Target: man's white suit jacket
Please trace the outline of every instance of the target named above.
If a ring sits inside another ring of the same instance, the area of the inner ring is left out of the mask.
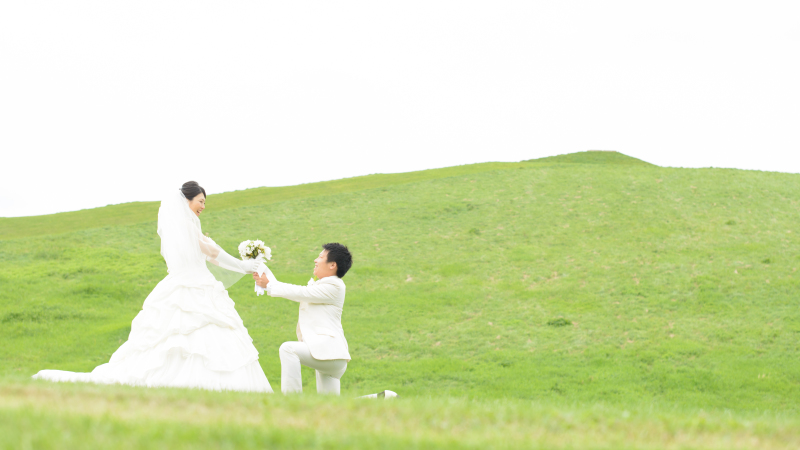
[[[320,360],[351,359],[347,342],[345,338],[341,322],[346,287],[343,281],[337,276],[331,276],[320,279],[315,282],[310,280],[308,286],[294,285],[277,281],[270,281],[267,286],[267,294],[272,297],[280,297],[300,303],[299,310],[299,317],[296,330],[298,340],[307,344],[313,358]]]

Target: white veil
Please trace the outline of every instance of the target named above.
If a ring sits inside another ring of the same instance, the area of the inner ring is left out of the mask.
[[[227,253],[212,240],[202,234],[200,220],[191,210],[186,199],[179,189],[166,195],[162,201],[158,214],[158,227],[157,232],[161,239],[161,253],[165,260],[169,274],[211,272],[215,279],[221,282],[226,289],[231,286],[245,274],[238,266],[235,259]]]

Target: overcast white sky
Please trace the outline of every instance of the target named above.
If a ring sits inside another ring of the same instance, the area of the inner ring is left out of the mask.
[[[400,172],[486,161],[515,161],[590,149],[613,149],[665,167],[723,167],[800,173],[800,1],[465,1],[169,1],[54,1],[0,1],[0,217],[43,214],[138,200],[156,200],[188,179],[198,180],[210,193],[261,186],[288,185],[382,172]]]

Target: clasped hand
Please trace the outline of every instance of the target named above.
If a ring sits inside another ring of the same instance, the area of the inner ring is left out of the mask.
[[[264,274],[259,276],[259,274],[257,273],[253,273],[253,278],[258,286],[263,287],[261,288],[266,288],[268,283],[269,283],[269,278],[268,280],[267,275],[265,272]]]

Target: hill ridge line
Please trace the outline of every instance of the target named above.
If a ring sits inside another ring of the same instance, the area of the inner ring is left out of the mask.
[[[531,162],[489,162],[393,174],[373,174],[341,179],[286,186],[253,188],[208,195],[216,201],[223,201],[215,206],[214,212],[252,206],[272,204],[286,201],[338,194],[454,177],[501,170],[508,170],[531,166]],[[81,230],[144,223],[155,220],[160,201],[138,201],[46,215],[17,217],[0,217],[0,241],[28,237],[48,235],[58,235]],[[92,226],[84,226],[87,219],[93,222]],[[53,229],[60,230],[54,233]],[[334,189],[323,190],[330,187]]]
[[[213,194],[214,212],[250,206],[271,204],[284,201],[365,190],[499,170],[510,170],[522,167],[554,167],[579,164],[606,164],[624,166],[659,167],[614,151],[591,150],[517,162],[487,162],[461,165],[407,172],[384,174],[374,174],[288,186],[260,187]],[[136,201],[87,209],[45,215],[16,217],[0,217],[0,241],[19,238],[49,235],[58,235],[80,230],[150,222],[156,217],[159,201]],[[86,221],[91,221],[91,226],[86,226]]]

